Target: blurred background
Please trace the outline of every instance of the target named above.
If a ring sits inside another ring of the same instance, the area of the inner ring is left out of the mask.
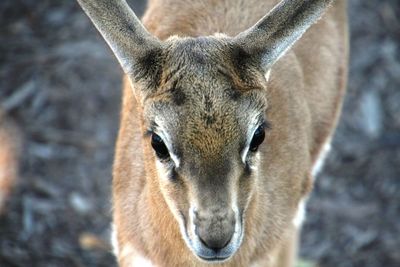
[[[0,220],[0,267],[39,266],[73,267],[78,266],[116,266],[109,243],[111,211],[110,199],[113,150],[118,126],[118,118],[121,93],[121,70],[108,48],[75,2],[70,0],[1,0],[0,5],[0,108],[19,130],[22,143],[19,178]],[[349,0],[351,39],[351,58],[348,91],[341,121],[324,171],[320,174],[308,204],[308,215],[302,234],[301,257],[327,267],[380,267],[400,267],[400,4],[399,0]],[[142,14],[146,1],[130,0],[130,4],[138,14]]]

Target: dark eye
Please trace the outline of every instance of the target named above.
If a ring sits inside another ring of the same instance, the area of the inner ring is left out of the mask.
[[[262,143],[264,141],[265,135],[265,129],[264,125],[260,125],[257,129],[254,134],[251,142],[249,148],[250,151],[255,152],[256,152],[258,148]]]
[[[168,149],[160,136],[154,133],[152,133],[151,140],[151,144],[156,154],[160,159],[164,159],[169,158],[169,154]]]

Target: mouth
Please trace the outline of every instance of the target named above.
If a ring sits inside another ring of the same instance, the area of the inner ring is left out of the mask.
[[[217,256],[213,257],[204,257],[200,255],[197,255],[200,259],[206,262],[213,262],[217,263],[217,262],[219,263],[227,260],[231,257],[230,256],[224,257]]]
[[[195,229],[188,226],[185,217],[181,212],[182,223],[181,221],[180,226],[181,233],[185,242],[188,247],[197,258],[204,262],[211,263],[219,263],[224,262],[230,259],[235,253],[239,248],[242,242],[243,238],[243,225],[241,216],[237,216],[235,226],[235,230],[233,235],[231,239],[228,244],[224,247],[217,250],[211,249],[204,245],[204,244],[195,233],[194,235]],[[188,232],[188,228],[191,229]]]

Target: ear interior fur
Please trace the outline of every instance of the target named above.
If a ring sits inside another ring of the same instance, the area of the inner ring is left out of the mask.
[[[154,51],[161,49],[161,42],[149,33],[147,31],[135,14],[128,5],[125,0],[77,0],[83,9],[115,54],[125,73],[129,74],[141,67],[138,61],[148,61],[149,57],[148,54],[154,54]]]
[[[237,43],[247,52],[253,56],[260,57],[262,68],[266,71],[282,56],[289,50],[296,41],[303,35],[306,30],[320,18],[324,11],[334,0],[283,0],[258,22],[252,27],[241,33],[235,38]]]

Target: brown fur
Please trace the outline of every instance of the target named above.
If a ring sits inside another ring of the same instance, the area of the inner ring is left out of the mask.
[[[20,144],[19,133],[16,127],[10,120],[6,119],[4,115],[0,112],[0,214],[4,211],[6,202],[13,188],[17,182],[18,164],[18,157],[20,148]]]
[[[152,0],[143,19],[146,28],[164,43],[139,42],[135,45],[144,47],[128,65],[122,64],[126,73],[120,130],[115,155],[113,187],[114,219],[119,250],[117,255],[120,266],[130,266],[138,256],[148,259],[156,266],[203,266],[208,265],[197,258],[185,242],[179,224],[183,224],[186,231],[191,227],[189,209],[196,205],[197,229],[202,238],[219,239],[232,226],[231,205],[235,204],[243,216],[244,240],[232,257],[217,266],[292,266],[295,259],[298,231],[292,224],[299,203],[312,188],[311,171],[324,145],[332,136],[340,111],[346,80],[348,50],[346,8],[346,0],[337,0],[319,22],[311,27],[285,55],[275,63],[277,57],[263,51],[265,45],[285,43],[285,38],[294,35],[299,24],[307,24],[308,12],[328,1],[309,1],[302,6],[302,1],[293,1],[298,7],[292,15],[291,9],[276,9],[267,22],[261,23],[236,38],[230,38],[252,26],[279,1],[237,0],[200,0],[196,1]],[[244,166],[239,154],[247,140],[246,132],[254,114],[262,114],[272,127],[266,133],[266,139],[256,154],[248,155]],[[180,165],[171,159],[158,161],[151,145],[149,132],[166,133],[169,151],[180,159]],[[97,20],[98,14],[89,8],[89,15],[115,52],[126,49],[130,34],[109,36],[107,23]],[[277,30],[264,40],[257,29],[268,32],[269,27]],[[266,80],[263,73],[273,64],[270,79]],[[284,20],[283,25],[274,25],[274,21]],[[228,34],[204,37],[217,32]],[[176,34],[186,38],[169,37]],[[120,62],[125,60],[116,52]],[[151,36],[142,32],[139,36]],[[87,6],[79,0],[86,11]]]

